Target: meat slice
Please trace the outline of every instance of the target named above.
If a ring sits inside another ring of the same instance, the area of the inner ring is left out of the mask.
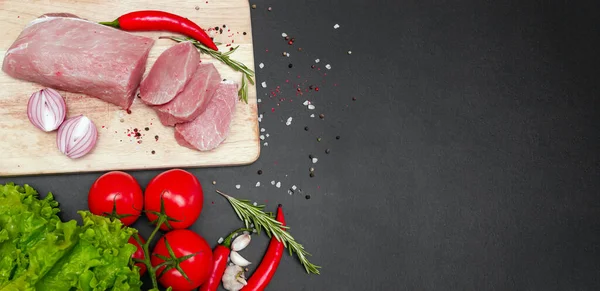
[[[236,84],[230,81],[221,82],[206,110],[194,120],[186,123],[177,124],[175,127],[175,138],[180,145],[201,151],[208,151],[217,147],[225,140],[229,133],[231,120],[232,120],[238,98],[237,93],[238,89]]]
[[[43,16],[30,22],[7,51],[1,69],[14,78],[37,83],[44,86],[75,93],[80,93],[95,97],[127,109],[132,103],[144,73],[149,52],[154,43],[153,39],[136,35],[75,17],[61,17],[55,14]],[[61,14],[67,16],[72,14]]]
[[[164,51],[157,59],[149,72],[140,85],[140,90],[141,100],[145,103],[151,105],[160,105],[168,103],[175,98],[175,96],[181,92],[192,77],[200,61],[200,54],[191,42],[182,42],[171,47]]]
[[[209,63],[205,64],[201,63],[192,77],[185,87],[183,91],[176,96],[173,100],[166,104],[154,107],[162,124],[168,126],[173,126],[178,123],[182,123],[194,120],[198,116],[205,111],[221,81],[221,76],[213,64]]]

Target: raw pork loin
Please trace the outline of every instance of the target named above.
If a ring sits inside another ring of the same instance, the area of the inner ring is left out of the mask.
[[[200,56],[198,51],[191,42],[182,42],[171,47],[166,50],[157,58],[150,71],[141,83],[140,88],[140,95],[143,102],[149,105],[160,105],[168,103],[172,100],[181,92],[192,77],[198,66],[200,61]]]
[[[80,93],[95,97],[114,104],[126,109],[130,107],[145,70],[147,58],[154,41],[150,38],[135,35],[116,29],[78,18],[70,14],[54,14],[43,16],[29,23],[8,50],[3,61],[2,70],[14,78],[37,83],[43,86],[75,93]]]
[[[194,120],[190,122],[175,125],[175,138],[180,145],[201,151],[208,151],[214,149],[224,141],[229,133],[231,120],[232,120],[238,98],[237,91],[237,85],[231,81],[221,82],[206,110]]]
[[[221,81],[221,76],[212,63],[204,64],[201,63],[198,67],[192,78],[185,87],[183,91],[176,96],[173,100],[166,104],[154,107],[162,124],[168,126],[173,126],[178,123],[188,122],[193,120],[205,111]]]

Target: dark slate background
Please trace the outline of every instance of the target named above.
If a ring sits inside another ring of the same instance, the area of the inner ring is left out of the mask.
[[[313,254],[311,261],[323,267],[321,276],[307,275],[295,257],[286,254],[268,290],[599,290],[600,284],[599,122],[598,115],[599,70],[597,4],[571,3],[537,4],[532,1],[253,1],[252,19],[258,82],[267,81],[266,90],[259,85],[260,111],[264,115],[261,125],[270,135],[258,161],[250,166],[213,169],[191,169],[205,186],[205,208],[194,228],[214,246],[218,238],[241,225],[228,204],[213,191],[218,188],[235,196],[268,204],[269,211],[282,202],[293,235]],[[100,173],[1,179],[30,184],[43,192],[53,191],[62,203],[64,219],[76,218],[75,210],[87,208],[86,193]],[[269,240],[257,236],[243,255],[257,265]],[[297,97],[292,83],[302,80],[321,88]],[[132,172],[143,186],[160,171]],[[296,39],[291,47],[281,37],[282,31]],[[317,108],[311,111],[300,103],[309,98]],[[143,219],[136,224],[146,235],[149,229]],[[302,190],[288,196],[287,189],[294,184]],[[281,181],[281,189],[271,185],[270,180]],[[321,60],[316,69],[310,69],[316,58]],[[320,159],[311,165],[309,153]],[[315,177],[309,177],[309,167],[315,167]],[[294,117],[291,126],[284,125],[289,116]],[[279,85],[277,97],[268,96]],[[281,56],[282,51],[290,52],[290,58]]]

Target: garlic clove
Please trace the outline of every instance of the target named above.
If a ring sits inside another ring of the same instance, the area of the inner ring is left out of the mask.
[[[249,234],[245,233],[245,234],[239,236],[235,238],[231,245],[231,249],[234,251],[238,252],[242,250],[248,246],[251,241],[251,237]]]
[[[244,267],[250,265],[251,263],[240,255],[239,253],[235,251],[231,251],[230,256],[231,261],[236,265],[242,267]]]

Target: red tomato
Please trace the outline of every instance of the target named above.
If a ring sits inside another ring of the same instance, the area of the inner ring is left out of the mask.
[[[158,217],[150,211],[160,212],[161,208],[161,196],[164,202],[165,210],[167,216],[179,221],[168,221],[172,229],[182,229],[191,226],[199,216],[203,207],[203,191],[200,183],[194,175],[186,171],[179,169],[173,169],[161,173],[151,180],[145,191],[145,199],[146,215],[151,222]],[[162,230],[169,230],[165,223],[161,227]]]
[[[140,215],[143,208],[143,193],[138,183],[134,177],[124,172],[118,171],[111,171],[99,177],[92,185],[88,195],[88,207],[93,214],[108,216],[115,216],[119,218],[124,225],[128,226],[134,223]],[[116,212],[113,213],[116,207]]]
[[[138,243],[133,236],[129,238],[128,243],[135,245],[137,248],[136,252],[132,253],[132,258],[139,259],[143,260],[145,258],[144,253],[142,247]],[[140,276],[144,275],[147,269],[146,265],[142,263],[136,263],[134,264],[140,268],[139,270]],[[145,240],[142,236],[138,234],[139,237],[143,245],[144,243],[145,245]]]
[[[174,291],[178,291],[191,290],[197,288],[207,280],[210,275],[213,266],[212,251],[205,239],[193,231],[186,229],[177,229],[169,232],[158,241],[153,251],[151,261],[153,266],[156,266],[164,261],[155,255],[160,255],[170,257],[165,241],[166,240],[177,258],[192,254],[197,254],[178,264],[190,280],[189,282],[177,269],[173,268],[164,272],[159,281],[165,288],[172,287]],[[165,267],[161,267],[156,271],[157,277]]]

